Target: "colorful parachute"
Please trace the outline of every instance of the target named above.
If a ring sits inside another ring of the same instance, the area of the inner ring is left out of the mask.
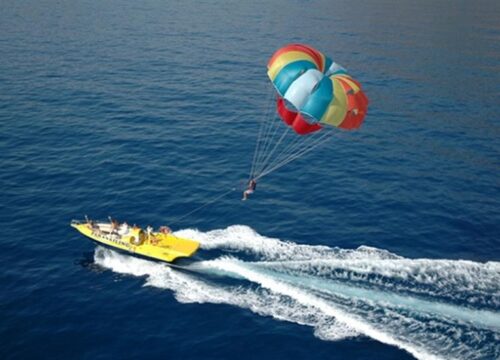
[[[345,69],[312,47],[301,44],[290,44],[276,51],[268,63],[268,74],[278,95],[277,102],[277,111],[282,120],[289,126],[285,131],[281,131],[284,126],[281,121],[276,121],[274,113],[271,119],[263,118],[258,136],[249,179],[257,180],[314,150],[325,143],[337,132],[333,131],[321,131],[318,135],[298,136],[317,132],[318,130],[335,127],[345,129],[355,129],[360,127],[367,112],[368,100],[357,81],[348,75]],[[273,96],[269,99],[273,102]]]
[[[345,69],[314,48],[301,44],[292,44],[284,47],[275,52],[268,63],[268,74],[278,94],[277,105],[277,110],[283,121],[290,126],[299,134],[303,135],[320,130],[324,124],[345,129],[354,129],[359,128],[367,112],[368,100],[362,91],[360,84],[347,74]]]

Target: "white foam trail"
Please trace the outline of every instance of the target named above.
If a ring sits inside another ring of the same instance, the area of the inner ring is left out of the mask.
[[[485,289],[493,293],[500,293],[500,285],[498,277],[500,270],[500,262],[479,263],[463,260],[416,259],[395,258],[391,259],[374,259],[368,256],[364,258],[350,259],[341,258],[298,260],[287,261],[282,263],[289,269],[295,268],[308,272],[313,272],[318,275],[329,275],[335,270],[348,270],[351,274],[355,274],[360,278],[366,275],[385,277],[395,280],[408,281],[435,286],[443,288],[453,287],[453,291],[463,290],[468,291]],[[270,266],[275,266],[278,262],[269,262]]]
[[[473,306],[478,306],[493,309],[500,307],[500,263],[492,262],[484,264],[460,260],[396,259],[380,259],[361,258],[357,259],[312,259],[308,261],[299,261],[259,262],[260,266],[279,270],[291,274],[313,275],[317,277],[329,279],[342,280],[363,285],[377,286],[381,289],[401,292],[428,297],[438,297],[451,301],[455,300]]]
[[[224,286],[200,279],[199,277],[174,270],[166,265],[120,254],[108,249],[97,247],[94,257],[96,264],[112,270],[118,273],[140,276],[146,276],[145,285],[159,288],[172,290],[176,299],[182,303],[204,303],[227,304],[246,309],[263,316],[271,316],[276,319],[314,327],[316,336],[322,339],[332,341],[357,336],[357,332],[329,317],[322,314],[318,314],[316,310],[281,295],[262,289]]]
[[[480,327],[489,327],[495,330],[500,330],[500,314],[491,311],[470,309],[462,306],[453,305],[434,301],[429,301],[415,297],[386,292],[375,289],[369,289],[356,286],[352,286],[337,282],[329,281],[325,279],[304,275],[298,276],[292,276],[280,273],[275,273],[274,276],[310,289],[318,291],[327,292],[334,295],[357,299],[367,302],[375,302],[386,307],[391,306],[397,308],[405,308],[409,310],[436,315],[440,317],[447,317],[451,319],[473,324]],[[250,265],[260,267],[260,264],[252,264]]]
[[[375,328],[359,319],[355,316],[347,313],[322,299],[282,282],[278,281],[247,268],[243,264],[236,260],[222,259],[224,260],[215,260],[210,263],[215,268],[225,271],[234,273],[260,285],[270,290],[292,298],[304,305],[313,307],[319,310],[325,314],[333,317],[340,322],[362,334],[384,343],[398,347],[407,351],[417,358],[429,360],[434,359],[442,359],[436,355],[429,353],[424,349],[399,340],[387,333]]]
[[[215,230],[204,233],[193,229],[188,229],[177,232],[179,236],[198,239],[203,249],[219,249],[247,253],[258,256],[259,259],[269,262],[269,266],[274,267],[280,262],[290,270],[296,270],[317,276],[328,276],[349,281],[366,281],[373,285],[383,286],[389,290],[406,291],[417,294],[437,296],[469,303],[473,306],[484,306],[494,309],[500,308],[500,262],[479,263],[463,260],[407,259],[384,250],[363,246],[356,249],[343,249],[320,246],[303,245],[262,236],[249,227],[241,225],[235,225],[222,230]]]
[[[204,233],[194,229],[186,229],[175,232],[177,236],[195,239],[201,243],[201,248],[209,250],[214,249],[219,249],[249,253],[255,255],[264,260],[282,261],[291,260],[297,261],[300,260],[339,258],[354,259],[370,257],[372,259],[396,259],[400,257],[387,251],[364,246],[359,247],[356,251],[317,245],[304,245],[263,236],[254,231],[252,228],[242,225],[234,225],[225,229],[219,230],[215,230]]]
[[[223,256],[211,261],[202,261],[190,265],[188,269],[222,275],[227,274],[236,279],[246,279],[261,286],[229,286],[222,281],[208,280],[199,275],[176,271],[163,265],[116,254],[108,250],[96,249],[96,262],[114,271],[146,277],[146,285],[172,290],[180,302],[206,302],[228,304],[248,309],[258,314],[314,327],[315,335],[324,340],[336,340],[363,334],[379,341],[405,349],[419,359],[451,358],[456,359],[479,359],[500,358],[500,328],[498,310],[500,303],[500,262],[481,263],[466,261],[422,259],[407,259],[383,250],[363,246],[353,250],[299,244],[261,236],[249,227],[239,225],[204,233],[193,229],[179,230],[176,235],[200,240],[202,249],[217,250],[223,253],[231,252],[235,257],[251,255],[253,262],[245,262],[240,259]]]

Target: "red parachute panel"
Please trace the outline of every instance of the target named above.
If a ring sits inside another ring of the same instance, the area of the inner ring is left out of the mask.
[[[286,108],[284,100],[281,98],[277,98],[277,109],[279,114],[282,119],[287,125],[291,126],[296,133],[300,135],[304,135],[315,132],[321,129],[321,125],[317,124],[311,124],[306,121],[301,114],[299,114]]]

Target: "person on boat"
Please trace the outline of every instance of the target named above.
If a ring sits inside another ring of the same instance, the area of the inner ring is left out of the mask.
[[[257,184],[255,179],[253,179],[249,181],[247,188],[243,193],[243,197],[242,200],[247,200],[249,195],[253,193],[255,191],[256,187]]]
[[[111,222],[111,233],[118,232],[119,224],[119,223],[116,219],[112,219]]]
[[[161,241],[160,240],[156,235],[154,232],[154,229],[150,226],[148,225],[146,229],[147,237],[148,241],[153,245],[159,245],[157,244]]]
[[[153,234],[153,229],[152,227],[148,225],[146,228],[146,231],[148,239],[150,239],[152,234]]]
[[[90,219],[86,217],[87,226],[91,229],[93,230],[97,228],[95,221],[91,220]]]
[[[160,232],[164,234],[168,234],[171,233],[171,229],[167,226],[161,226],[159,230],[160,230]]]
[[[129,231],[129,224],[128,226],[127,222],[125,222],[121,224],[119,228],[118,233],[121,235],[126,235]]]

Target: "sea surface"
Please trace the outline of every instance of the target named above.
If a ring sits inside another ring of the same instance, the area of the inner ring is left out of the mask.
[[[0,19],[0,359],[499,359],[500,349],[500,1],[298,1],[158,1],[65,1],[1,0]],[[370,101],[368,116],[359,132],[333,131],[331,141],[260,179],[256,191],[248,201],[241,201],[241,190],[248,179],[261,122],[274,120],[284,132],[272,109],[272,89],[266,74],[266,62],[278,47],[295,42],[310,44],[332,57],[360,81]],[[115,218],[144,226],[170,225],[178,235],[198,240],[202,246],[195,258],[174,268],[100,248],[69,227],[70,220],[87,216],[97,219]]]

